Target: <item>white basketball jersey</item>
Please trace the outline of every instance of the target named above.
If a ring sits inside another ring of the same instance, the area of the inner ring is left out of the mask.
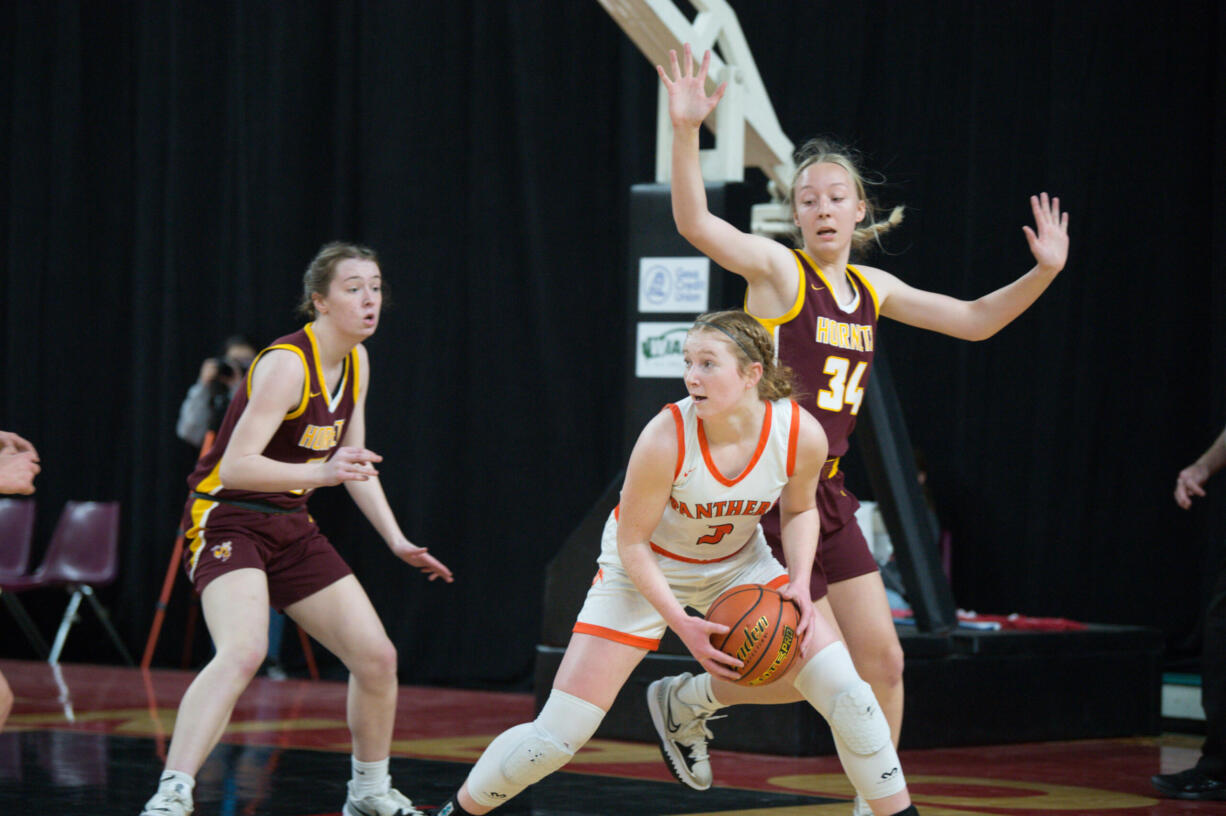
[[[760,518],[777,500],[794,469],[800,416],[797,404],[788,398],[767,403],[757,447],[749,463],[740,475],[730,478],[719,472],[709,453],[702,423],[698,417],[692,399],[688,398],[667,406],[676,421],[680,449],[669,503],[651,538],[652,548],[658,553],[685,561],[700,563],[722,560],[738,552],[755,532]]]

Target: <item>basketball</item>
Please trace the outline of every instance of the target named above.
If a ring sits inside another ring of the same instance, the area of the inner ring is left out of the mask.
[[[737,684],[752,686],[769,684],[787,672],[799,649],[796,630],[799,620],[799,611],[795,603],[784,598],[778,591],[763,585],[750,584],[733,587],[721,594],[706,611],[706,620],[728,626],[730,630],[726,635],[712,634],[711,645],[744,662]]]

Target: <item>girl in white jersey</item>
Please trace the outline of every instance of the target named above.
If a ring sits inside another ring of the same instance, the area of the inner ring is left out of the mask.
[[[869,687],[856,674],[848,654],[831,627],[815,610],[807,590],[818,538],[815,487],[828,450],[825,435],[817,421],[791,401],[790,371],[776,364],[770,334],[744,312],[728,311],[699,316],[684,345],[686,399],[669,406],[646,425],[630,457],[619,503],[606,526],[598,571],[554,680],[553,690],[536,720],[513,727],[493,740],[454,797],[436,815],[486,814],[565,764],[592,735],[634,668],[670,626],[709,674],[732,680],[741,662],[712,647],[709,637],[728,628],[685,613],[686,605],[703,612],[722,591],[742,583],[772,584],[800,607],[800,657],[777,683],[794,685],[831,723],[845,771],[878,815],[914,814],[886,721]],[[780,506],[786,569],[771,555],[756,521],[758,516],[777,501]],[[703,504],[712,517],[698,519],[694,506]]]

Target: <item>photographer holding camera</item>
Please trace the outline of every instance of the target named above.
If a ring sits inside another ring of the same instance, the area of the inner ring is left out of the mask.
[[[257,352],[251,342],[241,335],[234,335],[226,340],[222,356],[208,358],[202,363],[198,379],[189,389],[181,406],[175,432],[179,438],[197,448],[201,446],[208,431],[217,429],[228,407],[231,397],[242,381]]]

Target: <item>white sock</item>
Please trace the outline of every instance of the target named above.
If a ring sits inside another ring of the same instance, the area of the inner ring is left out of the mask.
[[[373,762],[362,762],[352,757],[352,782],[354,798],[359,800],[368,796],[386,793],[390,786],[390,777],[388,773],[389,758]]]
[[[714,696],[712,687],[711,676],[707,673],[703,673],[684,682],[677,689],[676,693],[678,700],[706,712],[713,712],[724,707]]]
[[[192,801],[192,794],[195,784],[195,778],[184,772],[167,769],[160,775],[158,791],[173,792],[186,796],[188,800]]]

